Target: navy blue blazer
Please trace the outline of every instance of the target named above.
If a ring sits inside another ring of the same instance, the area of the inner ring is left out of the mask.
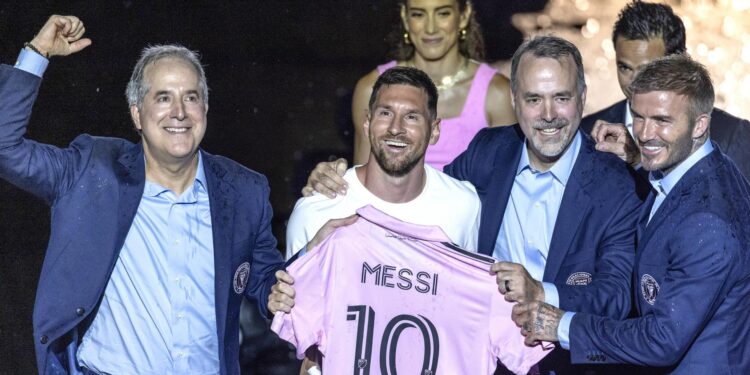
[[[584,135],[581,148],[564,192],[551,242],[543,280],[555,284],[559,293],[561,308],[568,311],[581,311],[621,319],[626,317],[630,310],[631,300],[630,285],[635,254],[635,234],[639,211],[647,193],[637,181],[632,170],[623,162],[613,155],[596,151],[592,140]],[[525,139],[519,125],[483,129],[474,138],[467,149],[445,168],[445,172],[457,179],[469,181],[475,186],[482,203],[478,251],[488,255],[492,254],[513,184]],[[541,363],[549,362],[553,370],[563,374],[562,368],[569,362],[565,353],[559,357],[550,355]]]
[[[639,317],[619,322],[587,314],[577,314],[572,321],[570,331],[571,356],[574,363],[611,363],[626,362],[643,365],[662,366],[660,372],[678,374],[750,374],[750,241],[750,186],[730,159],[716,149],[690,169],[679,181],[646,225],[653,197],[645,204],[639,225],[637,254],[633,286]]]
[[[710,126],[710,138],[719,146],[721,150],[732,159],[742,173],[745,178],[750,180],[750,121],[736,117],[718,108],[714,108],[712,112]],[[600,119],[614,123],[622,123],[625,119],[627,109],[627,101],[623,100],[583,118],[580,127],[586,134],[590,134],[597,119]]]
[[[75,353],[75,347],[93,318],[133,220],[144,190],[145,171],[142,145],[120,139],[80,135],[65,149],[28,140],[24,136],[41,80],[36,76],[2,64],[0,71],[0,177],[45,200],[51,207],[51,232],[37,290],[33,321],[38,370],[44,374],[65,374],[73,359],[65,353]],[[235,272],[245,262],[250,263],[250,276],[243,294],[256,299],[265,316],[265,302],[275,280],[274,272],[284,265],[271,230],[272,211],[268,200],[269,188],[265,177],[223,157],[211,155],[202,151],[211,211],[215,268],[216,317],[221,374],[239,374],[239,313],[242,295],[235,292]]]

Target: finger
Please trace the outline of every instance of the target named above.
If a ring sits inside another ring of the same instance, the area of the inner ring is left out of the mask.
[[[316,181],[311,185],[313,190],[328,197],[332,199],[336,197],[336,192],[327,187],[325,184],[319,181]]]
[[[594,139],[598,142],[606,141],[605,140],[610,137],[617,139],[622,136],[624,126],[621,126],[621,124],[617,124],[605,123],[603,122],[599,128]],[[625,132],[628,130],[624,130]]]
[[[335,168],[334,168],[339,176],[343,176],[348,168],[348,164],[346,160],[347,159],[339,158],[334,162],[335,164]]]
[[[524,323],[528,322],[528,316],[529,315],[524,312],[518,312],[514,310],[511,314],[511,318],[518,328],[523,327]],[[516,304],[516,306],[520,305],[521,304]]]
[[[506,280],[499,277],[497,278],[498,290],[499,292],[504,295],[505,294],[509,291],[509,285]]]
[[[303,197],[308,197],[313,195],[314,189],[310,186],[305,186],[301,191]]]
[[[85,32],[85,27],[83,27],[81,23],[80,26],[76,28],[68,38],[67,38],[69,42],[75,41],[81,38]]]
[[[338,174],[336,168],[330,168],[323,172],[323,176],[320,177],[320,182],[326,185],[326,187],[343,195],[345,195],[348,185],[341,175]]]
[[[604,141],[605,142],[600,142],[596,143],[595,148],[599,151],[611,153],[616,155],[625,161],[625,145],[621,143]]]
[[[313,238],[307,245],[307,250],[309,251],[313,249],[321,242],[331,233],[337,228],[340,227],[353,224],[357,220],[358,216],[356,214],[345,218],[339,219],[334,219],[328,220],[324,226],[320,229],[318,231]]]
[[[536,340],[535,340],[533,335],[527,335],[529,336],[524,335],[526,336],[524,341],[525,345],[531,347],[536,346]]]
[[[592,137],[592,138],[596,140],[600,138],[604,138],[604,136],[605,135],[599,134],[604,132],[602,131],[610,125],[610,123],[608,122],[600,119],[596,121],[591,133]]]
[[[520,295],[521,294],[514,290],[511,290],[504,294],[504,299],[508,302],[521,302],[523,301],[519,301]]]
[[[294,288],[290,285],[285,283],[280,283],[282,284],[275,284],[278,285],[277,292],[281,295],[281,299],[284,300],[285,297],[287,297],[293,301],[296,295],[296,292]]]
[[[279,311],[281,311],[285,313],[290,313],[292,308],[293,307],[289,305],[278,301],[272,301],[268,303],[268,308],[270,312],[274,314]]]
[[[70,44],[70,53],[74,53],[78,52],[91,45],[92,43],[91,39],[85,38],[76,41]]]
[[[68,34],[73,26],[72,23],[71,19],[67,16],[62,16],[59,18],[58,27],[59,33],[64,36]]]
[[[294,284],[294,278],[285,271],[283,270],[277,270],[275,274],[277,281],[283,282],[290,285]]]
[[[334,219],[329,221],[332,227],[336,228],[353,224],[357,220],[359,216],[355,214],[352,215],[344,218],[338,219]]]
[[[511,273],[516,272],[523,268],[520,264],[511,262],[506,262],[500,261],[502,262],[497,262],[492,265],[497,272],[506,272]]]
[[[605,123],[601,120],[597,120],[594,125],[592,129],[591,134],[592,137],[595,141],[597,138],[597,136],[602,126],[602,123]]]

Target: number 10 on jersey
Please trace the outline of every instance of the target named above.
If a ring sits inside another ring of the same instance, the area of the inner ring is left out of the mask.
[[[396,359],[397,343],[402,332],[408,328],[418,329],[424,341],[424,353],[420,375],[431,375],[435,374],[438,362],[439,352],[439,338],[434,324],[424,316],[416,316],[405,314],[394,316],[387,324],[383,332],[379,353],[380,370],[383,374],[396,375]],[[374,334],[373,330],[375,318],[375,312],[372,307],[365,305],[347,306],[347,321],[354,321],[357,325],[357,335],[353,368],[354,375],[369,375],[372,353],[373,338]]]

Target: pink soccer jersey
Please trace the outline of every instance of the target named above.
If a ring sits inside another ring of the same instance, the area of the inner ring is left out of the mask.
[[[489,271],[491,258],[453,248],[445,234],[437,227],[408,224],[391,217],[367,205],[356,212],[361,216],[355,224],[338,229],[316,248],[293,263],[287,270],[295,279],[296,301],[291,314],[277,313],[271,328],[282,338],[296,346],[298,358],[303,358],[306,349],[316,344],[323,355],[323,374],[493,374],[498,358],[509,370],[523,375],[549,352],[539,347],[526,347],[519,329],[511,320],[512,304],[505,301],[497,289],[495,278]]]

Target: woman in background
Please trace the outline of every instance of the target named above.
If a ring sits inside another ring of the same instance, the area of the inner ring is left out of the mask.
[[[442,118],[440,126],[440,136],[436,144],[429,146],[425,157],[427,163],[440,170],[466,149],[473,136],[484,127],[515,124],[516,120],[511,104],[509,81],[488,65],[480,62],[484,56],[484,47],[480,28],[473,15],[471,2],[465,0],[404,0],[401,5],[401,21],[398,26],[400,36],[396,52],[397,60],[381,65],[358,81],[353,95],[352,112],[355,133],[354,150],[354,164],[365,164],[370,151],[370,145],[362,127],[366,119],[369,99],[373,85],[379,75],[387,69],[397,65],[416,67],[426,72],[436,84],[439,93],[438,108],[438,117]]]

